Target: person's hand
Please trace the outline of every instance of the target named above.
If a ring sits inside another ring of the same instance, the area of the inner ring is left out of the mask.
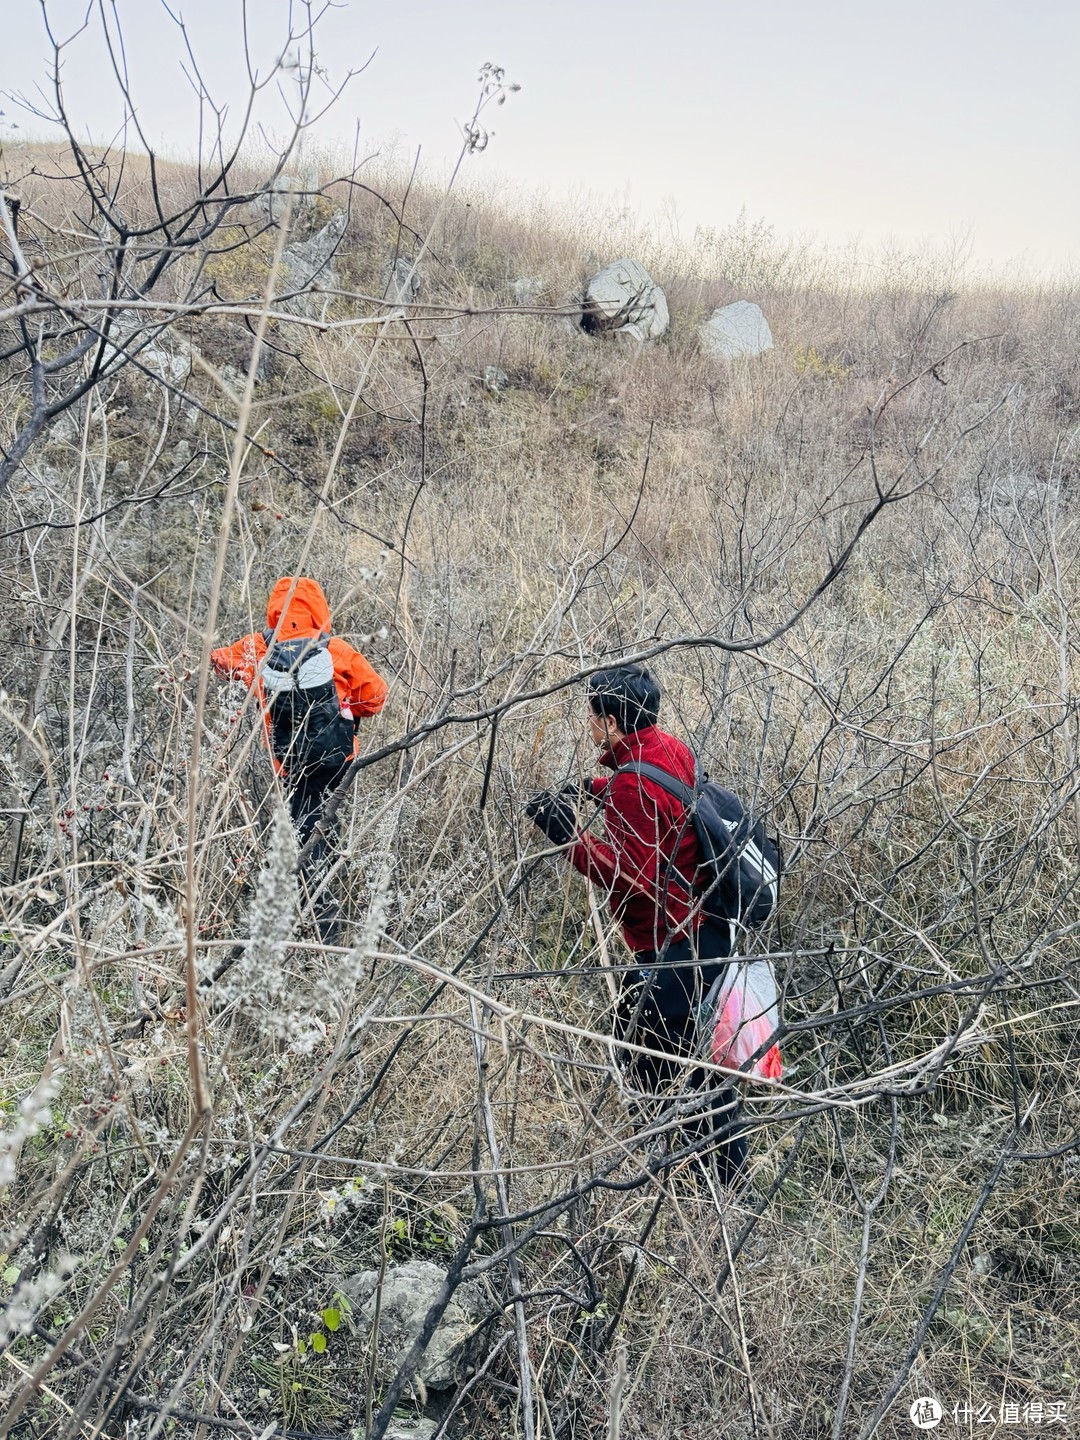
[[[605,780],[587,776],[582,782],[580,789],[582,796],[595,804],[602,804],[607,785]]]
[[[568,784],[560,792],[540,791],[529,798],[524,811],[555,845],[566,845],[576,838],[578,827],[576,804],[581,789],[575,784]]]

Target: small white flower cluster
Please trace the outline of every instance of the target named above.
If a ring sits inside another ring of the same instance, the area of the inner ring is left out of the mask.
[[[244,952],[220,986],[219,993],[225,1002],[242,1004],[265,1035],[287,1039],[293,1031],[293,985],[286,964],[297,917],[296,835],[288,810],[282,805],[275,815],[264,864],[249,913],[249,937]]]
[[[368,910],[356,944],[313,984],[311,997],[312,1011],[322,1015],[337,1015],[350,1000],[354,987],[363,980],[372,958],[379,949],[386,928],[390,905],[390,889],[394,863],[392,855],[385,852],[384,862],[371,887]],[[328,1033],[323,1025],[322,1037]]]
[[[18,1157],[24,1142],[39,1132],[52,1121],[51,1103],[59,1091],[63,1076],[63,1069],[57,1068],[45,1073],[31,1092],[23,1098],[19,1105],[14,1124],[0,1132],[0,1186],[9,1186],[16,1177]]]
[[[262,1089],[268,1089],[291,1057],[311,1055],[331,1043],[333,1027],[382,942],[390,908],[391,886],[396,862],[393,850],[394,822],[390,817],[383,820],[367,858],[370,892],[368,911],[355,946],[319,974],[310,963],[299,986],[292,940],[298,912],[296,835],[286,809],[276,815],[249,916],[249,938],[243,954],[217,988],[217,995],[227,1004],[241,1006],[263,1035],[285,1043],[285,1051],[263,1076]]]
[[[109,1247],[116,1232],[112,1225],[112,1214],[106,1207],[98,1208],[92,1206],[70,1214],[67,1208],[63,1209],[57,1218],[57,1227],[68,1250],[73,1253],[82,1255],[101,1252]]]
[[[148,928],[152,942],[161,945],[184,945],[184,932],[178,915],[175,909],[162,905],[150,889],[146,887],[140,896],[140,900],[153,924]]]
[[[483,863],[467,855],[463,855],[447,865],[440,875],[438,885],[429,888],[426,894],[412,908],[418,918],[435,925],[459,907],[466,898],[476,894],[483,880]]]
[[[0,1312],[0,1349],[4,1349],[15,1336],[29,1334],[43,1306],[59,1291],[75,1269],[75,1259],[66,1255],[60,1258],[55,1270],[46,1272],[34,1280],[18,1283]]]
[[[319,1215],[329,1223],[353,1209],[361,1207],[369,1200],[370,1196],[366,1179],[361,1176],[338,1188],[317,1191],[319,1198]]]
[[[64,987],[60,1023],[65,1055],[73,1073],[77,1075],[98,1074],[102,1071],[104,1055],[100,1020],[90,988],[76,971]]]
[[[400,801],[384,814],[363,849],[362,864],[364,879],[371,896],[368,919],[365,925],[365,934],[374,927],[378,932],[369,945],[370,950],[376,948],[385,927],[397,864],[397,839],[404,804]]]

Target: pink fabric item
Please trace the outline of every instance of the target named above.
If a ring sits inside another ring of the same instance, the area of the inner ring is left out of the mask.
[[[779,1024],[778,998],[774,973],[771,962],[734,960],[729,966],[721,985],[714,1012],[711,1046],[711,1056],[713,1063],[735,1068],[742,1067],[775,1034]],[[745,1073],[750,1077],[781,1080],[783,1073],[782,1057],[778,1045],[774,1043],[754,1060]]]

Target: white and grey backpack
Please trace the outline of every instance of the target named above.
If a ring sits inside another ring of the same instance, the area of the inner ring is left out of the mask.
[[[334,679],[333,662],[325,637],[305,637],[272,643],[272,630],[263,633],[269,647],[260,674],[271,720],[273,754],[289,770],[340,766],[352,757],[354,730],[351,718],[342,712]]]

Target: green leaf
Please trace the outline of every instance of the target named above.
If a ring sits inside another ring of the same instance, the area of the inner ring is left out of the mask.
[[[325,1335],[320,1332],[311,1334],[311,1345],[316,1354],[320,1354],[324,1353],[327,1347],[327,1340]]]
[[[341,1320],[341,1312],[336,1308],[331,1307],[321,1311],[321,1317],[328,1331],[332,1333],[338,1330]]]
[[[2,1276],[4,1283],[10,1286],[14,1286],[19,1279],[21,1272],[19,1267],[14,1265],[9,1265],[4,1270]]]
[[[298,1353],[301,1357],[305,1355],[307,1351],[307,1344],[303,1339],[297,1340],[297,1349]]]

